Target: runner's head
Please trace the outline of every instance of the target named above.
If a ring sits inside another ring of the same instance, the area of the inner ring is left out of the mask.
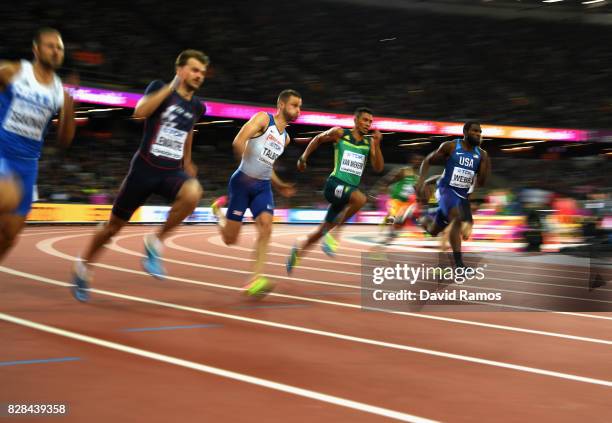
[[[417,173],[424,159],[424,156],[420,154],[412,154],[409,159],[409,162],[411,166]]]
[[[281,113],[286,122],[292,122],[296,120],[299,116],[301,111],[302,103],[302,99],[301,94],[294,90],[290,89],[285,89],[278,95],[277,102],[277,106],[279,113]]]
[[[186,89],[190,91],[197,91],[204,81],[207,69],[210,61],[207,55],[200,51],[191,49],[187,49],[180,53],[175,62],[176,74],[181,78]]]
[[[55,70],[62,66],[64,58],[64,45],[60,33],[56,29],[45,27],[37,31],[33,39],[33,53],[36,61],[44,67],[48,69]]]
[[[358,132],[363,135],[367,135],[369,133],[373,120],[373,114],[371,109],[364,107],[360,107],[355,110],[354,117],[355,127]]]
[[[464,138],[470,145],[475,146],[479,146],[482,141],[482,130],[479,122],[473,121],[469,121],[465,123],[463,128]]]

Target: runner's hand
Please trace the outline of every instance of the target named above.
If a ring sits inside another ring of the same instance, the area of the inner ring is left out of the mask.
[[[288,198],[293,196],[296,194],[296,190],[294,184],[286,184],[278,188],[279,193],[284,197]]]
[[[186,163],[184,167],[184,171],[191,177],[194,178],[197,176],[198,170],[197,166],[192,162],[191,161],[187,163]]]

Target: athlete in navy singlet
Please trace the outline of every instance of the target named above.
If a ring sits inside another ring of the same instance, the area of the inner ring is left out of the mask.
[[[144,240],[146,257],[142,261],[144,269],[153,276],[160,279],[165,278],[165,270],[161,263],[161,251],[163,241],[173,229],[192,213],[202,196],[202,189],[196,178],[197,169],[191,160],[191,153],[194,125],[205,111],[200,98],[193,96],[204,80],[209,60],[205,54],[196,50],[184,50],[176,60],[176,76],[169,85],[157,80],[150,83],[134,111],[134,117],[145,118],[144,134],[140,145],[132,160],[129,172],[122,184],[112,210],[110,220],[95,233],[82,257],[74,266],[72,293],[78,301],[87,301],[89,297],[88,288],[91,279],[89,265],[97,256],[103,246],[128,223],[133,213],[153,194],[158,194],[172,204],[167,220],[157,233],[147,235]]]
[[[463,127],[464,138],[446,142],[441,145],[438,150],[429,154],[422,163],[416,192],[422,197],[424,183],[430,164],[445,165],[444,173],[438,182],[439,206],[435,219],[425,215],[422,223],[427,232],[434,236],[437,235],[450,225],[449,239],[453,252],[456,267],[464,267],[461,253],[462,227],[462,222],[471,222],[472,218],[468,196],[476,185],[480,186],[484,185],[490,173],[490,161],[487,152],[480,147],[482,140],[482,131],[479,122],[468,121]]]

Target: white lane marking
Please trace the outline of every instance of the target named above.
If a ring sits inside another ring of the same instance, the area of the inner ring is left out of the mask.
[[[512,370],[597,385],[612,387],[612,381],[603,380],[531,367],[451,353],[370,339],[292,325],[251,318],[165,302],[108,291],[93,289],[89,291],[96,293],[117,298],[149,304],[206,315],[235,320],[298,332],[380,347],[406,351],[439,357]],[[70,286],[70,284],[52,279],[31,274],[0,266],[0,271],[22,277],[60,286]]]
[[[396,311],[385,311],[392,314],[432,320],[441,321],[448,323],[461,324],[517,332],[548,336],[580,341],[607,344],[612,344],[612,341],[537,330],[523,328],[504,325],[500,325],[467,320],[451,318],[420,313],[415,313]],[[319,299],[271,292],[270,296],[340,307],[361,310],[365,309],[362,306],[353,304]],[[71,238],[77,237],[75,234],[70,236],[58,237],[41,241],[37,244],[37,248],[48,254],[68,260],[74,261],[76,257],[68,255],[56,250],[53,246],[55,242]],[[167,279],[196,285],[235,291],[241,291],[241,288],[184,278],[171,276],[166,276]],[[143,272],[95,262],[94,266],[129,273],[149,276]],[[577,316],[582,317],[579,313]]]
[[[3,313],[0,313],[1,320],[33,329],[106,348],[177,366],[191,369],[221,377],[238,381],[274,390],[339,406],[407,422],[424,423],[429,423],[434,421],[417,416],[397,411],[322,393],[232,371],[142,349],[86,335],[39,323]]]

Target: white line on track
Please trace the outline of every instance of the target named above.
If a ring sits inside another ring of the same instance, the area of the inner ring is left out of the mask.
[[[391,245],[392,252],[400,253],[400,251],[393,251],[393,249],[400,249],[402,254],[406,252],[426,254],[438,253],[440,251],[436,248],[409,247],[398,245]],[[352,235],[343,237],[345,241],[353,244],[367,246],[371,247],[377,244],[372,241],[364,241],[356,239]],[[583,271],[562,268],[554,269],[550,267],[543,267],[533,266],[532,269],[548,271],[556,271],[566,273],[577,273],[582,274],[585,272]],[[524,269],[524,265],[516,265],[500,263],[496,262],[495,266],[509,267],[513,268]],[[362,252],[363,248],[342,247],[342,250]],[[510,254],[512,253],[494,252],[487,252],[485,253],[494,256],[499,256],[503,254]],[[348,257],[359,258],[359,255],[351,254],[345,254],[339,253],[338,256],[343,256]],[[277,247],[286,248],[290,246],[286,244],[276,243]],[[365,232],[358,235],[366,235],[369,233]],[[324,254],[320,251],[314,251],[314,252]]]
[[[205,373],[262,387],[351,409],[406,422],[429,423],[434,421],[417,416],[397,411],[326,394],[240,373],[182,359],[98,338],[31,321],[6,314],[0,313],[1,320],[33,329],[114,350],[198,371]]]
[[[212,316],[282,329],[368,345],[417,353],[483,365],[501,368],[573,381],[608,387],[612,387],[612,381],[603,380],[520,365],[458,354],[450,353],[400,344],[381,341],[315,329],[257,319],[176,304],[123,294],[111,291],[92,289],[91,292],[126,300]],[[68,287],[70,284],[52,279],[0,266],[0,271],[29,279],[35,280],[49,284]],[[131,273],[147,275],[143,272],[133,271]]]
[[[448,323],[468,325],[488,328],[493,329],[547,336],[579,341],[608,344],[612,346],[612,341],[594,338],[583,337],[559,333],[529,329],[511,326],[486,323],[468,320],[444,317],[420,313],[415,313],[396,311],[391,311],[390,314],[440,321]],[[358,310],[364,309],[360,305],[292,295],[271,292],[270,296],[320,304],[331,306],[347,308]],[[77,237],[77,235],[69,235],[71,236],[57,237],[48,239],[38,242],[37,248],[50,255],[62,258],[68,260],[73,261],[77,258],[56,250],[53,246],[54,243],[62,240]],[[241,291],[241,288],[179,277],[167,276],[168,280],[208,287],[236,291]],[[129,273],[145,275],[144,272],[138,271],[101,263],[95,263],[94,266]],[[576,317],[582,317],[582,314],[575,313]],[[593,315],[586,315],[590,317]]]
[[[470,285],[464,284],[463,287],[468,288],[517,294],[530,295],[539,297],[556,298],[601,303],[612,304],[612,301],[559,295],[532,292],[490,287]],[[319,284],[324,284],[355,289],[362,289],[361,285],[351,285],[298,278],[272,274],[266,274],[266,276],[282,279],[296,281]],[[228,255],[215,253],[183,247],[178,250],[209,256],[242,261],[251,261],[253,260]],[[107,248],[130,255],[143,256],[142,254],[125,248],[118,245],[117,242],[123,239],[135,236],[136,235],[126,235],[116,238],[114,243]],[[361,276],[361,273],[351,272],[343,270],[341,271],[331,269],[327,269],[299,266],[300,269],[311,270],[342,275]],[[180,264],[195,267],[200,267],[218,270],[222,268],[190,262],[166,258],[163,258],[165,262]],[[519,280],[496,278],[495,279],[500,281],[523,282]],[[532,308],[524,308],[525,310],[538,311],[553,311],[544,309]],[[226,271],[242,273],[249,272],[225,268]],[[266,262],[267,264],[284,267],[284,265],[276,263]],[[177,244],[171,241],[167,245],[172,248]],[[501,307],[511,307],[513,306],[498,305]],[[351,263],[357,266],[359,264]]]

